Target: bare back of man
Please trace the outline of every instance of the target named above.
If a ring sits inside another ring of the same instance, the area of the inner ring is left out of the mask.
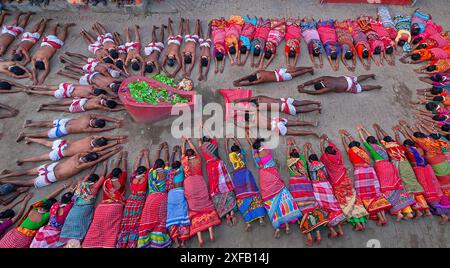
[[[375,79],[375,74],[367,74],[369,75],[351,76],[339,76],[341,77],[324,76],[308,81],[298,86],[298,92],[303,93],[314,95],[318,95],[331,92],[344,93],[342,92],[356,93],[360,93],[363,91],[368,91],[377,89],[381,89],[382,87],[378,85],[374,86],[370,85],[360,85],[360,82],[364,81],[370,78]],[[313,85],[315,90],[306,90],[305,87],[308,86],[312,86]]]
[[[179,29],[179,35],[174,35],[172,27],[172,21],[169,16],[168,23],[168,35],[169,35],[168,39],[166,52],[164,56],[163,61],[161,66],[166,75],[170,77],[173,77],[181,70],[182,66],[181,55],[180,50],[182,39],[183,28],[184,20],[185,19],[181,18]],[[176,69],[171,73],[166,70],[166,64],[170,66]]]

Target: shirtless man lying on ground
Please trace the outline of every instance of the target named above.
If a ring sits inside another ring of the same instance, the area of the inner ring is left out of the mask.
[[[20,92],[24,92],[27,88],[27,87],[19,83],[14,82],[9,80],[3,79],[0,78],[0,94],[16,93]],[[17,89],[13,89],[14,86]]]
[[[88,45],[88,51],[95,55],[95,56],[99,61],[107,63],[113,63],[113,61],[108,52],[99,41],[94,38],[91,34],[84,29],[80,32],[80,34],[83,39]]]
[[[92,167],[95,165],[108,159],[122,150],[121,146],[116,148],[98,152],[82,153],[76,154],[69,158],[58,162],[49,163],[33,168],[15,171],[3,170],[0,176],[0,184],[7,183],[20,186],[34,186],[37,188],[42,188],[56,182],[70,179],[84,170]],[[33,179],[9,179],[14,177],[25,176],[23,175],[32,176],[38,175]]]
[[[298,113],[303,113],[315,111],[321,111],[321,103],[318,101],[314,101],[306,100],[302,101],[291,98],[272,98],[267,96],[261,95],[252,97],[246,98],[237,99],[233,101],[236,103],[243,102],[250,102],[254,104],[258,110],[261,108],[260,104],[267,104],[264,106],[269,112],[271,109],[271,104],[278,104],[280,111],[281,112],[292,115],[296,115]],[[316,105],[319,107],[304,107],[302,106]]]
[[[194,34],[190,34],[189,25],[189,19],[185,19],[185,23],[184,32],[185,30],[184,43],[185,43],[182,52],[182,61],[183,77],[190,77],[195,64],[196,56],[196,50],[199,39],[200,20],[197,18],[195,27]],[[186,67],[190,64],[189,68]]]
[[[78,113],[93,110],[102,110],[106,111],[111,112],[121,111],[125,109],[123,105],[117,100],[108,99],[105,95],[101,95],[94,98],[78,98],[71,100],[63,100],[46,103],[42,104],[38,107],[37,112],[44,111],[57,111],[74,113]]]
[[[45,139],[29,138],[25,138],[25,144],[36,143],[51,148],[51,152],[37,156],[19,159],[16,161],[17,165],[21,165],[26,162],[37,162],[49,160],[54,161],[58,161],[65,157],[70,157],[76,154],[80,153],[97,152],[112,148],[128,141],[126,135],[120,136],[89,136],[79,140],[70,140],[60,139],[52,141]]]
[[[83,55],[74,53],[66,52],[65,55],[60,55],[60,62],[65,64],[65,66],[69,69],[78,71],[82,71],[86,73],[92,73],[96,72],[100,73],[105,76],[109,76],[113,78],[117,78],[121,76],[127,77],[127,74],[112,63],[101,62],[99,59],[89,58]],[[82,63],[78,63],[68,57],[78,58],[82,60]]]
[[[272,82],[280,82],[287,81],[291,80],[296,77],[307,73],[314,74],[314,70],[313,67],[297,67],[293,68],[289,67],[287,69],[283,68],[272,71],[258,70],[249,75],[243,77],[233,82],[233,86],[247,86],[265,83]]]
[[[140,53],[141,49],[141,45],[139,31],[139,26],[135,24],[134,29],[134,33],[135,37],[133,42],[132,40],[128,26],[125,30],[125,34],[126,40],[125,47],[127,54],[127,56],[125,62],[125,68],[128,68],[131,63],[132,70],[137,72],[141,70],[143,68],[144,64],[144,60]]]
[[[85,115],[73,119],[67,118],[58,119],[51,121],[38,121],[34,122],[28,119],[24,124],[24,128],[34,127],[35,128],[51,128],[47,131],[34,133],[25,133],[21,132],[18,136],[16,142],[19,142],[27,137],[32,138],[47,138],[53,139],[60,138],[69,134],[80,133],[91,133],[107,131],[122,127],[122,119],[118,119],[96,114],[91,114]],[[112,125],[106,127],[106,122],[114,123]]]
[[[168,35],[169,35],[167,44],[167,48],[165,53],[163,57],[163,61],[161,67],[165,74],[170,77],[175,77],[177,73],[181,70],[182,66],[180,51],[181,43],[183,39],[182,35],[183,33],[183,28],[184,20],[185,19],[181,18],[179,31],[179,35],[174,35],[172,27],[172,20],[169,16],[168,23]],[[171,73],[166,70],[166,64],[171,67],[176,69]]]
[[[71,98],[94,98],[101,95],[108,95],[107,91],[99,88],[95,88],[94,86],[90,85],[77,85],[70,83],[65,82],[58,85],[34,85],[23,91],[29,94],[42,95],[49,96],[53,96],[58,99]],[[115,97],[114,95],[109,97]]]
[[[143,76],[147,73],[152,73],[154,70],[156,74],[159,74],[161,70],[161,66],[159,62],[159,58],[164,48],[164,28],[168,28],[163,23],[161,26],[159,42],[156,34],[157,26],[153,26],[152,35],[152,40],[144,49],[145,58],[144,61],[144,67],[141,71],[141,75]]]
[[[370,75],[352,76],[339,76],[341,77],[324,76],[308,81],[298,86],[298,92],[315,95],[331,92],[335,92],[340,93],[345,92],[356,93],[360,93],[363,91],[368,91],[382,88],[383,87],[378,85],[372,86],[374,85],[361,86],[359,83],[370,78],[375,79],[375,74],[368,74]],[[305,86],[309,86],[314,84],[315,91],[309,90],[304,89]]]
[[[26,66],[31,60],[29,52],[33,47],[39,40],[45,29],[47,24],[51,19],[42,18],[33,28],[31,32],[27,32],[23,33],[20,42],[11,50],[12,60],[15,61],[21,62]]]
[[[38,84],[42,84],[50,72],[50,60],[62,46],[63,46],[68,34],[68,28],[75,25],[74,23],[68,23],[63,26],[63,30],[58,34],[58,30],[59,24],[56,24],[51,30],[49,35],[43,38],[42,42],[40,46],[37,50],[32,57],[32,73],[34,78],[34,82]],[[45,71],[41,78],[38,78],[38,70]]]
[[[4,74],[12,78],[19,79],[24,79],[29,78],[34,81],[34,78],[31,72],[23,65],[17,62],[11,61],[0,61],[0,73]]]
[[[22,20],[20,17],[25,14],[24,12],[19,12],[15,18],[11,23],[11,25],[7,26],[3,26],[0,36],[0,56],[4,55],[8,48],[18,35],[22,33],[27,25],[31,15],[34,13],[28,12]],[[0,25],[3,25],[4,20],[6,15],[10,14],[2,10],[2,14],[0,16]]]
[[[97,40],[109,54],[113,60],[114,60],[118,59],[119,55],[118,49],[117,47],[118,45],[112,33],[107,32],[103,25],[97,22],[92,26],[92,30],[98,35]]]
[[[210,66],[211,60],[211,47],[212,43],[211,36],[211,27],[208,27],[208,31],[206,37],[206,39],[203,39],[203,33],[201,25],[201,23],[199,23],[199,31],[201,38],[199,38],[199,47],[200,51],[199,58],[199,75],[198,80],[200,81],[204,80],[206,81]],[[204,72],[203,68],[205,68]]]

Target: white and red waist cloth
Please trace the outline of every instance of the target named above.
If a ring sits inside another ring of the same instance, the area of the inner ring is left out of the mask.
[[[76,113],[85,112],[84,106],[87,102],[89,100],[86,98],[77,98],[73,100],[72,103],[69,108],[69,112],[72,113]]]
[[[278,83],[279,82],[292,80],[292,75],[289,73],[288,73],[286,68],[281,68],[279,69],[275,69],[274,72]]]
[[[117,49],[118,53],[122,53],[123,55],[123,53],[127,53],[127,51],[125,45],[120,45],[116,47],[118,48]]]
[[[281,112],[292,115],[296,115],[296,109],[294,105],[293,106],[294,99],[289,97],[290,98],[280,98],[281,105],[280,110]]]
[[[64,151],[68,146],[68,142],[65,140],[60,139],[53,141],[52,149],[50,153],[49,152],[49,157],[51,161],[57,161],[65,157],[64,152]]]
[[[95,75],[99,74],[99,72],[90,72],[92,73],[87,73],[84,75],[80,77],[79,82],[82,85],[90,85],[92,84],[92,80]]]
[[[174,44],[181,45],[181,43],[183,39],[184,38],[180,35],[175,35],[177,36],[171,36],[168,38],[168,42],[167,44],[169,45],[173,43]]]
[[[187,42],[191,42],[198,43],[199,39],[199,36],[197,35],[188,34],[184,36],[184,41]]]
[[[71,98],[75,87],[74,86],[72,83],[68,83],[67,82],[63,83],[60,83],[57,90],[54,93],[54,97],[58,99],[69,98]]]
[[[352,93],[357,94],[355,93],[360,93],[362,92],[362,88],[360,84],[358,83],[357,78],[356,76],[343,76],[346,78],[348,85],[346,91]]]
[[[210,48],[212,43],[212,40],[210,39],[206,39],[200,38],[199,41],[199,46],[202,47],[206,47]]]
[[[37,32],[32,33],[28,32],[24,32],[21,38],[21,42],[26,42],[26,41],[30,42],[35,43],[40,39],[41,35]]]
[[[89,58],[87,61],[87,62],[82,68],[84,72],[93,73],[95,69],[95,67],[99,64],[99,60],[93,58]]]
[[[286,125],[288,121],[287,119],[283,118],[279,118],[273,117],[271,123],[271,130],[274,131],[283,136],[287,134],[287,129]]]
[[[164,48],[164,44],[161,42],[151,42],[144,48],[144,52],[146,56],[152,55],[151,54],[155,51],[157,51],[161,53]]]
[[[57,181],[57,179],[54,172],[55,167],[58,165],[58,161],[54,163],[47,164],[41,165],[38,169],[38,175],[35,179],[34,182],[34,186],[37,188],[41,188],[49,185]]]
[[[57,49],[61,48],[64,44],[65,43],[56,36],[54,35],[48,35],[43,38],[41,45],[41,47],[45,46],[49,46],[55,49]]]
[[[21,27],[17,26],[3,26],[2,30],[2,34],[7,34],[11,35],[15,37],[22,33],[25,30]]]
[[[129,42],[125,43],[125,46],[126,52],[130,52],[132,50],[140,51],[141,47],[139,43],[135,42]]]
[[[97,41],[93,43],[88,45],[88,51],[94,54],[100,49],[104,46],[98,41]]]
[[[101,44],[106,45],[104,44],[110,42],[115,43],[113,37],[114,36],[110,33],[106,33],[106,34],[101,35],[97,37],[97,42],[99,42]]]

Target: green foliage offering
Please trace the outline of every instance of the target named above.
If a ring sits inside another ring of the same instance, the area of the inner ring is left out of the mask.
[[[173,105],[180,103],[187,103],[188,99],[184,97],[179,94],[173,94],[169,92],[166,88],[162,87],[154,88],[144,81],[140,82],[136,81],[128,85],[130,92],[132,98],[138,102],[143,102],[148,103],[153,105],[157,105],[159,103],[169,103]]]
[[[175,78],[170,78],[167,76],[163,74],[157,74],[153,76],[153,79],[157,81],[161,82],[167,85],[172,87],[176,87],[177,85],[177,84],[174,79]]]

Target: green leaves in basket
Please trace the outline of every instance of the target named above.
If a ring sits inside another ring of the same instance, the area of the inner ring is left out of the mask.
[[[162,87],[154,88],[144,81],[140,82],[136,81],[128,85],[130,92],[132,98],[138,102],[142,102],[151,104],[156,105],[159,103],[169,103],[173,105],[180,103],[187,103],[189,100],[179,94],[173,94],[167,90],[167,88]]]

